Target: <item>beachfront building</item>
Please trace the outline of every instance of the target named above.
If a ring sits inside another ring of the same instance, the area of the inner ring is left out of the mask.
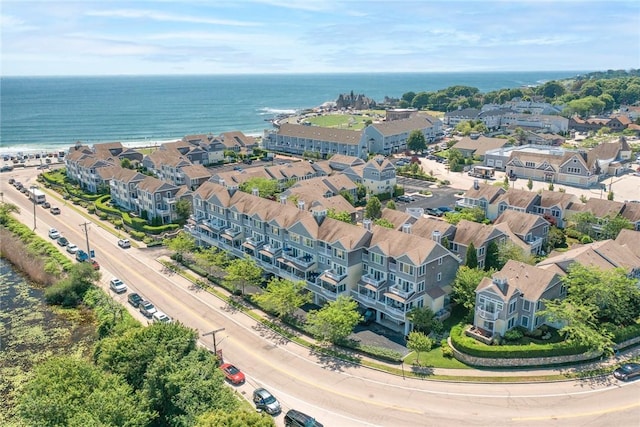
[[[329,205],[322,194],[317,200],[304,199],[283,195],[276,201],[260,198],[255,190],[251,194],[238,191],[236,186],[225,186],[212,182],[206,182],[193,193],[193,219],[184,227],[201,245],[217,247],[239,257],[251,257],[265,270],[279,277],[291,280],[302,280],[313,296],[314,303],[319,304],[334,300],[341,295],[351,296],[364,306],[375,310],[378,322],[406,335],[412,329],[406,315],[412,308],[426,306],[437,312],[448,303],[448,295],[460,261],[435,238],[427,238],[411,233],[411,227],[403,227],[404,232],[377,226],[367,221],[361,226],[335,220],[327,216]]]
[[[253,151],[258,145],[256,138],[245,134],[239,131],[221,133],[218,137],[211,134],[201,134],[187,135],[180,140],[192,147],[197,147],[205,152],[200,161],[193,161],[193,163],[200,163],[206,165],[219,163],[226,160],[226,153],[230,151],[239,154],[252,155]]]
[[[514,129],[519,127],[525,129],[529,129],[544,130],[551,133],[567,133],[569,129],[569,119],[558,115],[526,114],[511,112],[503,115],[501,119],[501,127],[507,129]]]
[[[339,154],[362,158],[366,158],[368,153],[366,143],[363,137],[363,132],[346,129],[342,129],[283,123],[277,129],[265,132],[262,142],[262,148],[275,152],[302,155],[307,152],[317,154],[324,158],[328,158],[335,154]]]
[[[134,170],[119,167],[112,176],[109,183],[110,187],[111,203],[121,209],[128,211],[136,211],[138,205],[137,203],[138,193],[137,188],[138,184],[144,180],[146,176]]]
[[[182,171],[183,167],[191,166],[192,162],[176,148],[158,149],[144,156],[142,164],[147,170],[155,175],[159,179],[173,184],[177,186],[186,184],[185,177]]]
[[[460,108],[456,110],[445,113],[444,118],[444,122],[447,126],[454,127],[460,123],[466,121],[477,120],[479,115],[481,112],[480,110],[473,108],[468,108],[464,109]]]
[[[407,151],[407,141],[410,135],[414,131],[421,131],[424,136],[427,143],[434,143],[438,137],[442,135],[442,123],[439,119],[424,113],[414,113],[408,118],[374,123],[366,127],[363,131],[363,138],[367,146],[368,152],[386,155]]]
[[[147,176],[141,181],[137,183],[136,190],[137,196],[134,200],[136,213],[142,218],[147,220],[151,223],[155,220],[163,224],[167,224],[176,221],[178,217],[176,210],[176,203],[180,197],[185,195],[189,191],[184,187],[179,187],[151,176]]]

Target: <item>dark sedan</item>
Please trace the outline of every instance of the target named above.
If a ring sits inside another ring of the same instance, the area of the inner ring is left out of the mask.
[[[636,363],[627,363],[624,364],[613,372],[614,377],[619,380],[626,381],[634,378],[640,376],[640,364]]]

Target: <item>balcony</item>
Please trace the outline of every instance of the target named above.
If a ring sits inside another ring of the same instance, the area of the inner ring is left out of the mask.
[[[499,316],[500,312],[498,311],[489,311],[478,308],[476,308],[476,314],[480,317],[486,320],[493,321],[495,321]]]
[[[280,251],[280,249],[276,248],[271,245],[267,244],[265,244],[264,246],[263,244],[262,250],[263,250],[273,255],[278,255]]]
[[[203,221],[205,225],[206,225],[212,229],[217,232],[219,232],[223,231],[226,227],[226,226],[225,222],[219,219],[215,218],[214,219],[206,220]]]
[[[384,286],[386,279],[376,279],[372,276],[368,274],[361,276],[362,283],[363,282],[369,284],[377,288]]]
[[[394,285],[390,287],[389,286],[389,291],[394,294],[399,296],[406,300],[407,299],[412,295],[414,294],[414,290],[406,290],[401,287],[398,285]]]
[[[246,239],[245,237],[245,242],[255,248],[259,248],[264,242],[262,239],[258,239],[254,237],[247,237]]]
[[[235,238],[241,234],[242,232],[242,231],[238,229],[228,228],[224,230],[224,234],[225,234],[233,238]]]
[[[346,277],[346,274],[338,274],[335,270],[329,269],[324,271],[324,274],[329,278],[336,281],[336,282],[340,282],[342,280]]]
[[[305,255],[298,257],[291,255],[291,251],[285,251],[283,254],[283,258],[296,264],[304,268],[307,268],[314,264],[315,261],[311,255]]]

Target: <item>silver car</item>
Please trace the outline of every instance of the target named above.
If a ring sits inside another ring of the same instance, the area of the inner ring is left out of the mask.
[[[275,415],[281,412],[281,408],[280,404],[276,398],[267,390],[263,388],[260,388],[253,391],[253,401],[256,407],[256,409],[263,410],[271,415]]]

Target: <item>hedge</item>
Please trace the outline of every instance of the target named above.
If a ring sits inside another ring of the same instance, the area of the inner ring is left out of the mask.
[[[452,327],[450,337],[453,345],[456,349],[471,356],[489,358],[527,358],[548,357],[572,355],[585,353],[589,351],[589,347],[569,344],[565,342],[559,343],[532,344],[522,345],[499,345],[491,346],[480,342],[471,337],[465,336],[464,331],[466,325],[460,324]]]
[[[640,323],[635,323],[637,324],[632,325],[622,328],[616,328],[613,332],[614,336],[613,340],[617,343],[620,343],[633,338],[640,336]]]

